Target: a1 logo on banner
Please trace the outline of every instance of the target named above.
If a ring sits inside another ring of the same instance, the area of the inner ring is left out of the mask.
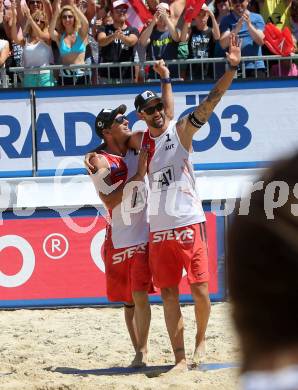
[[[66,255],[68,251],[69,247],[69,243],[66,237],[63,235],[59,233],[53,233],[49,235],[48,235],[43,242],[43,250],[46,256],[52,259],[56,260],[60,259]]]

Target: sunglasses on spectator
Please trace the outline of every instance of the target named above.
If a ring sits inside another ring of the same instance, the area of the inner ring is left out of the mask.
[[[219,4],[228,2],[228,0],[216,0],[216,3]]]
[[[125,120],[128,121],[127,116],[123,115],[117,117],[114,119],[114,123],[115,122],[118,124],[123,124],[123,123]]]
[[[127,13],[128,9],[125,7],[121,8],[120,6],[119,8],[115,8],[115,11],[118,13]]]
[[[34,19],[35,23],[45,23],[45,20],[35,19],[35,21]]]
[[[30,0],[29,3],[31,5],[37,5],[41,4],[41,1],[39,0]]]
[[[151,115],[155,113],[156,110],[160,112],[161,111],[163,110],[164,106],[162,102],[159,103],[154,106],[149,107],[142,110],[148,115]]]
[[[62,14],[62,19],[66,19],[64,20],[68,19],[72,19],[75,17],[73,15],[65,14],[63,16]]]
[[[246,0],[232,0],[230,1],[234,4],[241,4]]]

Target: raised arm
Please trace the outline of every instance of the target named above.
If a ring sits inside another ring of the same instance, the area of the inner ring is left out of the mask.
[[[162,98],[164,106],[164,110],[166,115],[170,120],[173,119],[174,115],[174,99],[173,95],[171,82],[170,77],[170,72],[165,63],[164,60],[160,60],[156,61],[153,67],[154,71],[159,74],[161,83]]]
[[[51,2],[48,0],[42,0],[43,5],[43,9],[47,17],[48,21],[51,21],[53,14]]]
[[[157,7],[160,17],[166,24],[168,28],[169,32],[171,36],[174,41],[179,42],[180,40],[180,32],[177,30],[175,25],[168,14],[166,9],[162,7]]]
[[[15,43],[23,46],[25,43],[22,31],[20,28],[18,32],[17,25],[17,13],[15,0],[12,0],[11,3],[11,13],[12,11],[11,18],[11,38]]]
[[[61,0],[54,0],[53,5],[54,9],[54,13],[52,18],[50,22],[49,31],[51,39],[57,43],[58,46],[59,44],[59,35],[56,29],[57,20],[61,10]]]
[[[189,39],[190,33],[190,29],[191,23],[189,22],[184,22],[181,32],[180,39],[181,42],[187,42]]]
[[[233,33],[230,37],[229,53],[226,53],[227,59],[229,63],[229,68],[225,73],[218,81],[208,95],[200,105],[196,107],[193,113],[180,119],[177,125],[177,130],[182,144],[187,150],[191,150],[193,136],[208,120],[210,116],[226,91],[230,86],[234,77],[235,71],[236,71],[241,58],[240,41]]]
[[[142,32],[139,39],[139,43],[144,47],[146,47],[150,42],[150,37],[157,22],[158,16],[159,15],[158,12],[156,12],[151,22],[150,23]]]
[[[87,3],[87,8],[85,14],[86,17],[88,21],[89,24],[95,15],[96,13],[96,4],[95,0],[88,0]]]
[[[0,54],[0,67],[2,67],[7,59],[10,55],[10,52],[9,43],[10,42],[6,41],[5,45],[1,51]]]
[[[87,37],[89,28],[89,24],[87,19],[86,17],[80,9],[74,4],[73,6],[79,18],[81,23],[81,27],[79,31],[80,37],[81,35],[82,40],[85,40]]]
[[[206,11],[210,18],[212,22],[212,31],[213,39],[215,40],[219,40],[220,38],[220,31],[219,26],[217,22],[213,12],[207,7]]]
[[[37,37],[49,44],[50,42],[50,34],[48,30],[43,31],[43,30],[40,29],[39,25],[35,22],[30,13],[30,11],[27,5],[28,4],[24,4],[23,8],[25,16],[27,17],[27,19],[31,26],[33,31]]]

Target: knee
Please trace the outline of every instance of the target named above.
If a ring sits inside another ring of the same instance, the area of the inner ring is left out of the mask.
[[[203,300],[206,301],[210,301],[209,296],[209,294],[208,283],[197,283],[192,285],[191,284],[191,289],[194,301],[201,301]]]
[[[148,295],[147,292],[143,291],[139,291],[137,292],[133,292],[133,299],[136,306],[141,307],[145,307],[149,305]]]
[[[161,288],[161,292],[162,300],[165,302],[179,302],[179,292],[178,287],[171,287],[167,288]]]

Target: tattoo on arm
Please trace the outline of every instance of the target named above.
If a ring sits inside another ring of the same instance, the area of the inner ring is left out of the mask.
[[[196,108],[195,112],[195,116],[202,122],[207,122],[207,121],[214,109],[221,99],[221,98],[225,92],[225,90],[215,86],[204,101]]]

